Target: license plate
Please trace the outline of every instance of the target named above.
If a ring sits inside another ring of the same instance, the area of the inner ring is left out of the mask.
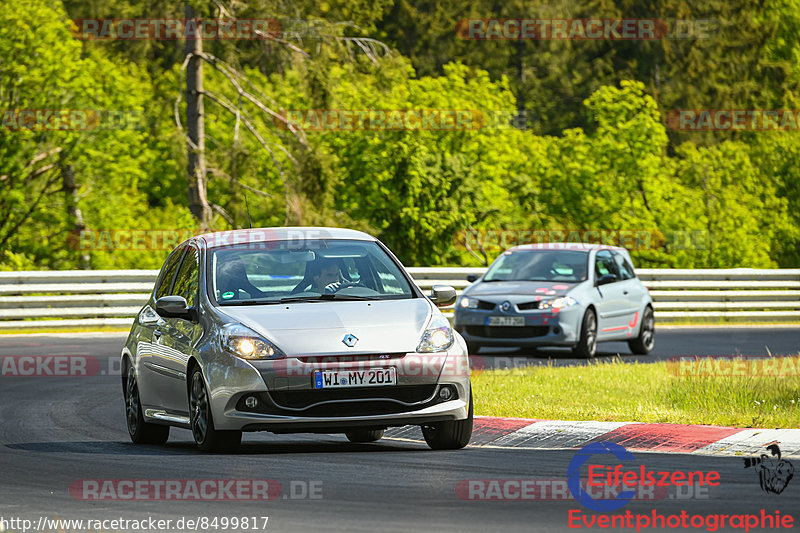
[[[318,389],[329,388],[363,387],[396,385],[397,381],[396,368],[390,367],[388,368],[379,368],[348,371],[316,371],[314,374],[314,388]]]
[[[486,326],[525,326],[525,317],[511,317],[491,316],[486,318]]]

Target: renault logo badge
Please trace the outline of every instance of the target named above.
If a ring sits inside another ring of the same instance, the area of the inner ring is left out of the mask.
[[[506,301],[502,303],[501,306],[502,311],[507,311],[509,310],[511,305],[510,302]]]
[[[355,346],[358,340],[358,338],[351,334],[346,334],[342,340],[342,341],[346,346],[351,347],[351,348]]]

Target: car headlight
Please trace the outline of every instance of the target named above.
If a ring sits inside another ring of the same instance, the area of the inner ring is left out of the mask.
[[[421,340],[416,351],[422,353],[440,352],[449,349],[453,344],[455,339],[449,322],[442,314],[434,314],[423,333]]]
[[[478,300],[473,298],[471,299],[465,296],[462,296],[459,302],[459,306],[462,308],[466,308],[475,309],[478,307]]]
[[[539,306],[539,309],[559,309],[573,306],[578,304],[577,300],[571,297],[561,297],[553,299],[542,301]]]
[[[261,336],[252,330],[240,324],[228,324],[221,329],[220,334],[220,342],[222,349],[238,357],[249,360],[262,360],[284,358],[285,354],[272,343]]]

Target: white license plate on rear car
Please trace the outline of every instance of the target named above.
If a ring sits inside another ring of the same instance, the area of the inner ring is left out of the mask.
[[[329,388],[364,387],[377,386],[396,385],[397,381],[396,368],[390,367],[388,368],[378,368],[349,371],[315,371],[314,376],[314,388],[318,389]]]
[[[486,318],[486,326],[525,326],[525,317],[509,317],[491,316]]]

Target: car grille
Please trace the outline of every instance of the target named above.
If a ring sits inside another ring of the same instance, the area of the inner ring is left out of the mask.
[[[522,327],[504,326],[466,326],[465,329],[467,334],[474,337],[493,338],[523,338],[538,337],[546,335],[549,330],[549,326],[526,326]]]
[[[302,409],[314,404],[327,401],[335,401],[374,398],[397,400],[406,403],[413,403],[425,401],[435,393],[436,385],[420,385],[337,389],[315,389],[284,391],[273,391],[269,393],[276,404],[283,407],[296,408]]]
[[[493,310],[496,306],[496,304],[489,302],[481,300],[478,300],[478,309],[487,310]]]
[[[363,401],[361,402],[345,402],[324,404],[315,406],[294,414],[302,416],[332,417],[353,416],[367,416],[376,415],[393,414],[417,410],[423,407],[421,406],[408,407],[404,405],[386,401]],[[435,399],[432,403],[436,403]]]
[[[405,357],[406,353],[391,353],[387,354],[344,354],[320,356],[297,356],[298,359],[307,364],[320,364],[332,362],[340,363],[347,362],[381,361],[398,359]]]
[[[517,304],[517,308],[521,311],[530,310],[534,310],[539,308],[540,302],[538,301],[530,301],[532,302],[528,302]]]
[[[237,411],[296,416],[318,416],[323,417],[364,416],[399,413],[418,410],[442,401],[435,394],[437,385],[427,385],[357,388],[335,390],[315,389],[265,392],[254,394],[261,400],[255,408],[247,408],[244,402],[246,395],[237,402]],[[401,404],[390,400],[397,400],[413,406]]]

